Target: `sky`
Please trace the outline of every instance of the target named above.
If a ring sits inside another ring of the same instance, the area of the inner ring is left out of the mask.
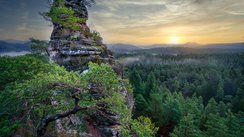
[[[244,41],[244,0],[96,0],[96,4],[89,8],[89,20],[87,23],[90,27],[90,28],[99,32],[103,38],[105,43],[115,43],[138,44],[142,45],[149,44],[162,44],[166,43],[177,44],[192,42],[203,44],[212,43],[231,43]],[[39,12],[47,11],[49,6],[48,5],[47,0],[0,0],[0,39],[7,39],[26,40],[31,37],[47,40],[49,39],[52,29],[52,24],[42,18],[39,14]]]

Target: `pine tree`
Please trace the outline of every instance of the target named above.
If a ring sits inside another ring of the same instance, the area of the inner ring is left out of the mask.
[[[224,96],[223,82],[223,80],[220,80],[219,85],[218,83],[217,91],[216,98],[218,101],[223,100]]]
[[[205,126],[207,129],[205,133],[208,135],[206,136],[213,137],[229,137],[228,132],[228,128],[226,124],[225,125],[226,121],[225,118],[223,118],[216,114],[212,114],[212,113],[208,115],[206,124],[205,125]]]
[[[228,135],[232,137],[241,137],[241,134],[244,134],[242,133],[241,132],[241,127],[239,119],[230,111],[228,111],[226,119],[226,124],[228,127]]]
[[[155,76],[153,72],[151,72],[148,77],[147,80],[147,85],[145,93],[145,97],[150,97],[150,93],[156,93],[158,90],[157,86],[157,82]]]
[[[217,110],[218,112],[217,107],[217,103],[214,98],[211,98],[208,103],[205,109],[205,115],[213,114],[217,114]]]
[[[134,95],[137,96],[137,94],[143,94],[142,81],[141,77],[138,71],[136,70],[135,69],[132,73],[130,80],[130,81],[134,88]]]
[[[147,111],[148,107],[149,106],[147,102],[141,94],[137,94],[136,98],[135,99],[135,109],[136,107],[135,114],[137,116],[143,115],[146,116],[147,115]]]
[[[206,135],[201,131],[199,129],[194,123],[194,120],[193,115],[189,114],[188,115],[183,117],[180,122],[179,125],[180,126],[177,126],[172,134],[170,134],[170,137],[206,137]]]
[[[218,112],[221,117],[225,117],[226,115],[227,109],[225,103],[221,101],[218,105]]]
[[[150,116],[157,121],[158,121],[159,117],[160,118],[159,116],[162,111],[163,107],[162,108],[163,103],[163,99],[162,101],[163,97],[162,94],[158,93],[151,93],[150,96],[150,100],[148,105],[149,105]]]

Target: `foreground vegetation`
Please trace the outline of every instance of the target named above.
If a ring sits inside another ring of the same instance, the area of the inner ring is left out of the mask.
[[[0,136],[9,136],[19,132],[23,132],[25,136],[42,136],[47,132],[51,135],[55,135],[55,130],[54,121],[57,119],[61,119],[67,117],[71,114],[75,114],[82,118],[87,116],[94,117],[101,113],[102,107],[108,108],[110,112],[119,115],[119,123],[121,123],[121,136],[128,136],[135,135],[148,137],[149,136],[153,136],[157,132],[157,128],[151,122],[150,118],[140,117],[136,120],[131,119],[131,113],[127,106],[124,98],[120,92],[120,88],[119,80],[113,70],[107,65],[101,64],[101,65],[90,63],[88,73],[80,74],[77,72],[69,72],[65,70],[65,68],[49,63],[46,58],[39,55],[25,55],[27,56],[15,57],[0,57],[0,81],[1,85],[0,94]],[[86,123],[83,123],[75,127],[80,133],[86,131]],[[93,90],[98,90],[103,98],[95,99],[92,93]],[[109,122],[110,119],[103,118]]]

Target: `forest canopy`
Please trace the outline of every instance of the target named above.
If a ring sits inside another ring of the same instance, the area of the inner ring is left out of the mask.
[[[181,55],[177,56],[165,55],[159,55],[155,56],[150,54],[143,58],[138,62],[128,64],[124,67],[126,72],[134,89],[135,105],[134,117],[143,116],[147,116],[151,117],[153,122],[155,122],[159,129],[158,135],[177,137],[240,137],[244,136],[244,127],[243,123],[244,113],[244,95],[244,69],[243,71],[244,61],[243,54],[216,54],[210,55],[206,54],[200,55]],[[118,55],[122,58],[126,57],[122,55]],[[150,60],[150,64],[149,62],[145,60]]]

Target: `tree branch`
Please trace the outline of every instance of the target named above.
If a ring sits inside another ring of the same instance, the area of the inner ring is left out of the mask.
[[[65,112],[61,113],[46,117],[42,117],[42,118],[39,125],[37,132],[38,137],[39,136],[43,136],[45,133],[46,128],[48,125],[50,123],[58,119],[61,119],[69,116],[73,114],[75,114],[79,111],[86,110],[90,108],[91,107],[80,107],[79,104],[80,99],[81,98],[77,97],[77,94],[81,93],[82,91],[80,88],[68,85],[57,83],[53,83],[55,84],[50,85],[50,88],[59,87],[65,88],[74,91],[74,92],[71,97],[74,99],[75,103],[75,105],[73,109]]]
[[[75,114],[79,111],[86,110],[90,108],[88,107],[83,107],[83,108],[78,105],[79,101],[79,99],[77,98],[75,98],[75,107],[71,110],[67,111],[63,113],[61,113],[47,117],[43,117],[40,122],[37,133],[38,136],[43,136],[45,132],[46,128],[50,122],[52,122],[58,119],[61,119],[69,116],[73,114]]]

